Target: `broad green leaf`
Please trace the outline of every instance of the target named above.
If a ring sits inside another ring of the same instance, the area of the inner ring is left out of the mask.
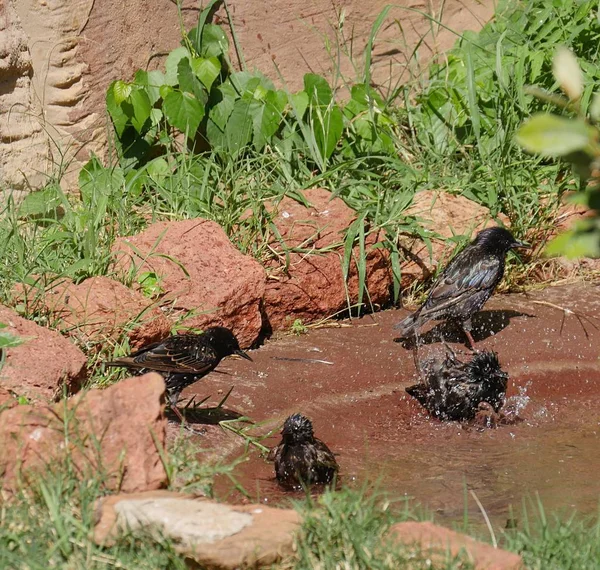
[[[212,24],[205,24],[203,28],[195,27],[188,33],[188,37],[197,55],[205,58],[216,57],[223,55],[227,55],[229,48],[229,41],[224,31],[220,26]]]
[[[26,196],[19,206],[18,211],[19,217],[24,218],[42,216],[48,215],[61,205],[62,202],[61,189],[54,185],[50,185],[40,190],[32,192],[26,195]]]
[[[121,138],[130,120],[129,116],[124,111],[121,105],[116,103],[114,89],[114,81],[108,88],[106,96],[106,105],[118,137]]]
[[[204,106],[208,99],[208,97],[201,83],[194,73],[191,66],[190,62],[186,57],[180,60],[178,67],[178,73],[179,87],[181,91],[193,94],[198,101]]]
[[[326,80],[322,77],[318,75],[309,73],[304,76],[304,90],[308,95],[309,99],[312,104],[316,104],[326,106],[332,101],[333,97],[331,88]]]
[[[141,88],[139,88],[132,91],[129,100],[133,108],[133,115],[131,118],[131,123],[138,133],[141,133],[146,122],[149,119],[152,107],[149,97],[146,91]]]
[[[158,125],[162,119],[163,118],[163,114],[161,110],[161,109],[154,108],[151,110],[150,117],[152,125]]]
[[[113,91],[115,104],[120,105],[123,101],[127,100],[131,93],[133,88],[131,84],[128,83],[121,80],[116,80],[111,85]]]
[[[192,94],[174,90],[166,96],[163,102],[163,111],[168,122],[190,138],[194,137],[202,119],[205,113],[205,108]]]
[[[296,119],[301,120],[305,113],[309,103],[309,99],[308,94],[304,91],[300,91],[290,96],[291,98],[292,104],[296,114]]]
[[[124,186],[125,178],[121,167],[104,167],[95,155],[84,165],[79,174],[79,184],[82,200],[88,207],[93,206],[94,200],[106,198],[109,194],[121,191]]]
[[[282,117],[282,112],[285,107],[285,103],[287,99],[285,93],[269,90],[262,101],[254,99],[250,104],[250,109],[253,119],[253,144],[257,150],[262,149],[265,145],[277,131],[281,123]]]
[[[220,95],[221,99],[219,103],[210,108],[207,126],[207,137],[210,143],[213,148],[226,148],[227,144],[225,136],[225,129],[229,118],[233,110],[235,102],[238,96],[231,83],[227,81],[219,86],[216,91]]]
[[[256,88],[252,94],[253,98],[257,100],[264,100],[267,95],[270,91],[263,86],[259,84]]]
[[[520,127],[516,135],[516,142],[529,152],[541,154],[547,156],[563,156],[576,151],[583,150],[598,137],[597,131],[583,120],[578,118],[571,119],[550,114],[541,113],[533,116]]]
[[[174,91],[173,87],[169,86],[170,85],[163,84],[160,88],[159,90],[161,98],[164,100],[168,95]]]
[[[140,86],[144,87],[148,95],[151,104],[153,107],[160,97],[160,87],[165,83],[165,76],[161,71],[157,70],[147,72],[142,70],[138,70],[135,75],[135,83]]]
[[[311,113],[312,119],[312,125],[315,138],[322,157],[329,158],[333,152],[343,132],[343,113],[337,105],[334,105],[330,108],[323,108],[317,107],[313,109]]]
[[[199,14],[198,23],[197,27],[201,30],[204,28],[213,8],[217,3],[222,0],[210,0],[202,9]]]
[[[221,69],[221,64],[217,57],[212,57],[208,58],[194,58],[192,61],[192,69],[197,78],[199,79],[208,91],[210,91],[211,87],[215,80],[219,76]]]
[[[228,120],[225,130],[225,135],[228,149],[231,153],[236,154],[250,142],[252,134],[253,122],[253,118],[251,112],[251,100],[239,99],[235,102],[233,110]]]
[[[166,71],[164,81],[166,85],[174,86],[178,84],[178,66],[180,61],[184,58],[192,59],[188,50],[184,47],[178,47],[168,54],[165,64],[165,69]]]
[[[168,175],[171,174],[171,169],[167,161],[162,157],[158,157],[149,162],[146,166],[146,170],[150,178],[156,183],[161,184]]]
[[[242,95],[246,94],[250,97],[254,97],[257,90],[260,86],[263,89],[258,92],[264,94],[269,90],[276,90],[273,82],[261,73],[257,71],[253,72],[240,71],[231,74],[230,79],[231,82]]]
[[[146,169],[136,169],[134,168],[125,174],[125,187],[127,195],[130,196],[136,197],[141,195],[148,180]]]

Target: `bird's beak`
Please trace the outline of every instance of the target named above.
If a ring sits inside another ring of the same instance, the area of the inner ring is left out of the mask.
[[[523,248],[528,249],[526,248],[531,248],[531,244],[527,243],[528,242],[523,242],[515,240],[512,245],[512,248]]]
[[[241,350],[238,350],[234,352],[234,354],[248,360],[252,362],[253,360],[247,353]]]

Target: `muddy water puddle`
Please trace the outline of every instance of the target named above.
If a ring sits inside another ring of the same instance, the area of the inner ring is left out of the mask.
[[[510,378],[507,403],[518,407],[522,422],[489,430],[433,420],[403,390],[416,380],[413,352],[393,341],[392,325],[406,313],[397,310],[354,321],[350,327],[323,329],[298,337],[285,337],[253,351],[254,365],[232,362],[223,373],[210,376],[211,389],[235,387],[225,406],[249,416],[259,424],[255,433],[266,433],[296,410],[312,418],[317,436],[324,440],[337,455],[343,483],[360,486],[366,483],[387,491],[393,497],[409,497],[437,513],[440,519],[461,520],[465,511],[465,495],[470,519],[482,518],[470,491],[476,495],[488,515],[499,525],[508,519],[512,508],[518,519],[523,501],[539,498],[547,511],[569,511],[574,508],[585,513],[597,512],[600,496],[600,361],[600,334],[592,323],[600,314],[600,288],[592,286],[556,288],[542,292],[536,298],[560,307],[564,305],[590,319],[582,321],[549,305],[531,304],[531,297],[509,296],[493,299],[479,319],[478,347],[495,350]],[[235,475],[253,499],[276,505],[294,496],[281,491],[274,480],[272,466],[252,452],[249,460],[237,467]],[[209,425],[202,444],[225,457],[238,457],[244,446],[240,438]],[[237,501],[247,500],[223,479],[216,484],[219,497]],[[422,349],[426,352],[444,350],[432,334],[430,342]],[[465,350],[458,342],[444,331],[444,338],[454,350]],[[275,446],[279,437],[273,437],[262,443]],[[491,333],[484,327],[486,321],[494,322]],[[202,395],[200,382],[193,388]]]

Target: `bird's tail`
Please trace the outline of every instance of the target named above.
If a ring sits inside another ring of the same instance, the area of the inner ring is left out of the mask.
[[[400,322],[396,324],[393,328],[399,331],[400,338],[404,338],[409,336],[415,333],[416,329],[420,326],[419,318],[420,314],[420,309],[414,313],[410,315]]]

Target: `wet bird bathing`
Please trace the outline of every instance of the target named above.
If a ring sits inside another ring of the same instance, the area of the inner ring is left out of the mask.
[[[325,441],[336,455],[343,481],[351,485],[369,481],[397,497],[408,496],[439,514],[440,519],[461,519],[465,509],[465,490],[472,490],[488,514],[498,523],[511,517],[511,507],[518,519],[523,499],[540,497],[546,510],[593,512],[597,511],[600,433],[600,285],[580,284],[555,287],[533,293],[493,297],[473,321],[473,335],[478,348],[497,351],[502,367],[509,375],[506,407],[517,411],[521,421],[491,430],[433,419],[404,389],[417,380],[412,351],[394,340],[393,326],[407,311],[388,311],[299,336],[288,336],[268,343],[251,354],[255,364],[225,360],[219,370],[186,390],[184,396],[213,394],[207,405],[217,403],[233,384],[234,388],[224,407],[246,415],[258,424],[253,432],[260,435],[280,426],[289,413],[300,412],[312,419],[316,436]],[[236,475],[254,500],[277,504],[288,499],[274,479],[273,466],[253,451],[249,461],[239,464]],[[206,425],[206,435],[197,439],[212,457],[235,458],[243,452],[244,440],[213,425]],[[461,332],[443,324],[434,323],[424,328],[422,353],[444,350],[440,336],[459,354],[466,350]],[[222,498],[243,501],[228,482],[220,481],[217,491]],[[469,518],[482,517],[471,494],[467,494]],[[264,444],[271,447],[280,441],[278,430]]]

